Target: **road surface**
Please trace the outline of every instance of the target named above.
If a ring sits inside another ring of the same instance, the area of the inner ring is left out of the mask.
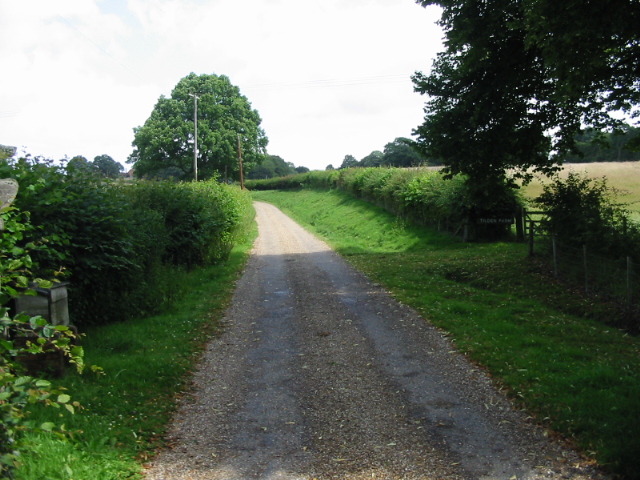
[[[194,393],[183,402],[170,431],[169,447],[148,466],[147,480],[342,479],[474,479],[496,480],[570,479],[577,480],[602,478],[572,451],[551,441],[524,413],[515,409],[484,373],[455,351],[444,334],[345,263],[336,253],[270,204],[256,203],[259,236],[224,321],[224,333],[210,343],[194,379]]]

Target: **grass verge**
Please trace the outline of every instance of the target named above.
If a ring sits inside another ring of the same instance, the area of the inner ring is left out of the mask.
[[[82,409],[74,415],[48,408],[33,408],[31,418],[37,422],[51,421],[63,425],[71,434],[70,441],[62,441],[52,435],[30,436],[34,448],[22,458],[22,465],[17,474],[17,480],[104,480],[141,478],[142,465],[163,443],[163,437],[179,397],[189,390],[188,380],[206,342],[220,330],[219,322],[234,290],[236,280],[245,263],[257,232],[253,223],[248,229],[244,241],[232,251],[228,261],[222,264],[185,272],[167,272],[175,286],[177,300],[158,315],[127,322],[90,328],[82,342],[87,363],[104,368],[104,375],[97,376],[87,372],[81,376],[71,371],[62,379],[53,383],[68,389],[74,400],[81,403]]]
[[[606,306],[594,304],[556,284],[527,254],[526,246],[512,243],[467,244],[432,230],[410,226],[378,208],[337,191],[255,192],[254,199],[273,203],[323,238],[357,268],[379,283],[386,286],[395,297],[418,310],[424,317],[450,334],[458,349],[487,370],[499,385],[506,389],[518,407],[525,409],[550,430],[560,434],[606,468],[629,479],[640,480],[640,338],[629,336],[594,319],[606,315]]]

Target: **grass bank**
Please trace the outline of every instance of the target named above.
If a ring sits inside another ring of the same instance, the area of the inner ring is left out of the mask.
[[[198,268],[188,272],[173,270],[170,274],[178,300],[167,306],[160,315],[119,323],[89,328],[82,342],[87,363],[101,366],[105,373],[99,376],[86,372],[82,376],[71,371],[62,379],[53,383],[66,387],[74,400],[80,402],[83,407],[74,415],[48,408],[37,408],[32,411],[32,419],[37,422],[52,421],[65,427],[71,434],[70,441],[63,441],[52,435],[32,436],[33,449],[22,458],[23,464],[17,473],[17,480],[108,480],[141,478],[142,465],[163,443],[163,435],[180,396],[189,391],[188,379],[207,341],[219,332],[219,322],[234,290],[235,282],[247,258],[257,231],[249,217],[244,241],[233,249],[227,262],[206,268]]]
[[[606,308],[571,293],[551,279],[541,267],[527,257],[526,246],[512,243],[466,244],[428,229],[409,226],[378,208],[336,191],[255,192],[253,198],[275,204],[325,240],[374,281],[384,285],[401,301],[415,308],[434,324],[448,332],[459,349],[487,370],[499,385],[507,390],[519,408],[525,409],[542,424],[574,443],[589,457],[629,479],[640,479],[640,338],[631,337],[595,319],[607,316]]]

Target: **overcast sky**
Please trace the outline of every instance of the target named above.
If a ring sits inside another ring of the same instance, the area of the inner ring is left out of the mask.
[[[269,140],[268,153],[281,156],[285,161],[315,169],[340,165],[347,153],[359,160],[400,136],[411,137],[411,131],[422,122],[425,98],[414,92],[410,77],[415,71],[428,71],[437,52],[442,49],[442,30],[435,24],[441,12],[435,7],[424,8],[409,0],[0,0],[0,144],[16,146],[19,151],[54,159],[82,155],[90,159],[105,153],[124,165],[132,150],[133,128],[144,124],[160,95],[169,96],[175,84],[189,73],[227,75],[263,118],[262,126]]]

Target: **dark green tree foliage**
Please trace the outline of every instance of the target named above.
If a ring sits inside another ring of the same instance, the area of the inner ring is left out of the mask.
[[[438,5],[443,8],[441,23],[446,34],[445,51],[438,55],[430,74],[417,73],[414,77],[415,90],[429,96],[425,109],[425,121],[416,131],[419,143],[429,157],[441,158],[450,174],[467,173],[479,202],[490,202],[490,193],[496,185],[504,184],[507,170],[528,180],[530,168],[546,174],[553,173],[557,162],[574,149],[574,140],[583,124],[603,127],[619,125],[606,110],[629,111],[638,103],[640,88],[638,12],[640,3],[635,0],[576,2],[561,2],[550,0],[417,0],[423,6]]]
[[[638,144],[640,141],[640,128],[624,125],[617,132],[609,133],[590,129],[576,136],[576,146],[579,153],[568,156],[565,161],[577,163],[606,162],[636,161],[640,160],[640,153],[638,150]]]
[[[351,155],[346,155],[344,158],[342,163],[339,169],[342,169],[355,167],[359,165],[359,163],[356,159],[356,158]]]
[[[423,155],[419,151],[416,144],[413,140],[406,138],[400,137],[391,142],[386,144],[384,148],[384,156],[383,163],[385,166],[398,167],[414,167],[429,163]]]
[[[608,116],[609,111],[637,112],[637,106],[640,100],[640,3],[636,0],[593,0],[587,1],[525,0],[521,2],[527,36],[527,45],[540,48],[548,71],[546,76],[556,81],[552,100],[557,103],[563,114],[562,120],[572,127],[565,133],[559,132],[569,144],[574,121],[582,120],[587,125],[601,127],[619,124]]]
[[[197,107],[198,119],[198,179],[207,179],[217,174],[234,178],[238,176],[239,170],[237,153],[238,135],[241,139],[244,168],[249,171],[263,160],[268,140],[260,125],[261,118],[237,87],[231,84],[229,78],[223,75],[197,75],[193,73],[178,82],[169,99],[161,96],[145,124],[134,129],[134,150],[126,163],[132,163],[137,177],[147,177],[166,176],[167,170],[180,173],[180,179],[194,179],[194,99],[190,94],[199,96]]]
[[[86,157],[80,155],[76,155],[69,160],[61,160],[60,163],[66,165],[67,172],[72,173],[83,172],[88,173],[94,171],[94,167],[93,163],[88,161]]]
[[[437,4],[445,8],[441,22],[447,35],[446,51],[438,55],[430,75],[418,73],[414,76],[415,90],[429,96],[425,109],[425,123],[417,128],[418,141],[428,156],[441,159],[448,174],[467,174],[481,204],[491,203],[492,190],[505,181],[507,169],[518,169],[522,172],[531,167],[550,172],[554,164],[549,158],[551,144],[544,132],[554,124],[552,113],[544,102],[536,100],[540,93],[549,94],[540,50],[535,48],[525,48],[526,32],[521,28],[522,18],[519,3],[512,0],[472,1],[452,0],[453,1],[419,2],[424,5]]]
[[[269,155],[262,163],[253,167],[247,174],[247,179],[262,179],[280,177],[297,173],[295,168],[292,163],[286,162],[279,156]]]
[[[358,165],[362,167],[378,167],[383,165],[384,159],[384,155],[381,151],[377,150],[372,152],[361,160]]]
[[[96,169],[103,175],[110,178],[115,178],[119,176],[120,172],[124,171],[124,168],[121,164],[117,162],[111,157],[108,155],[104,154],[95,157],[93,163]]]

